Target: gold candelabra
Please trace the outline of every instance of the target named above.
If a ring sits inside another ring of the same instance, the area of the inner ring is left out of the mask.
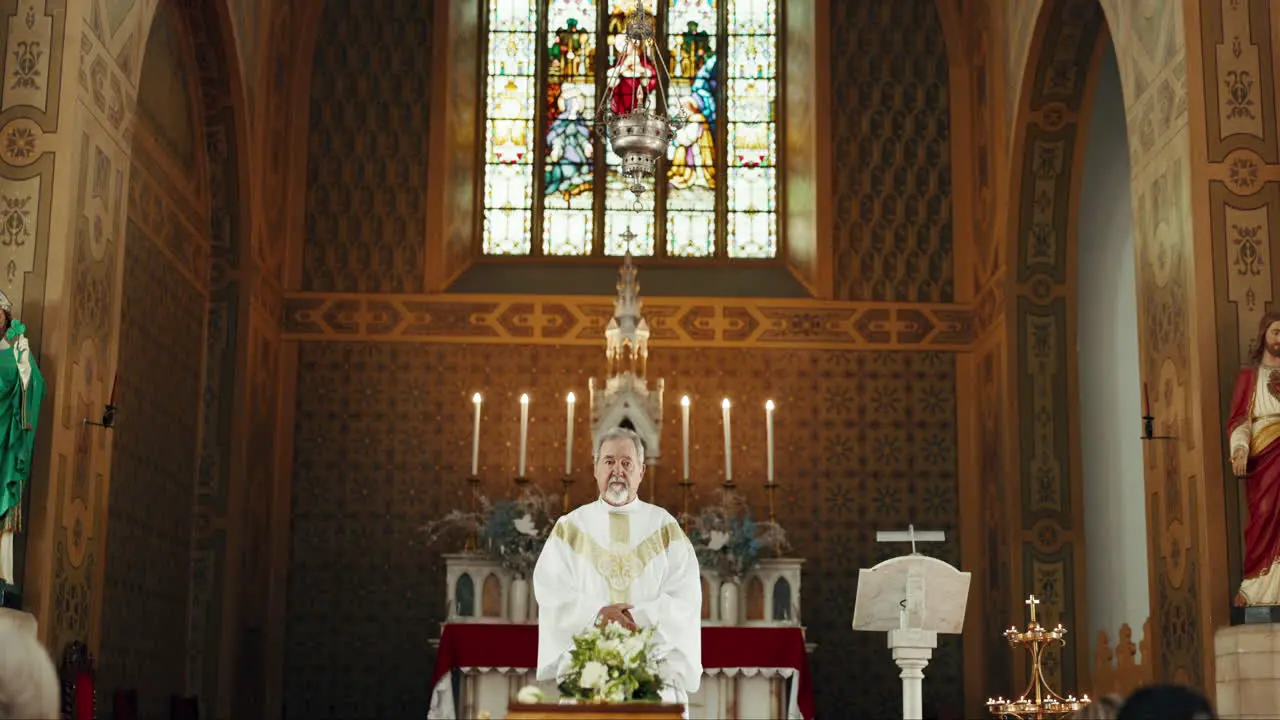
[[[987,707],[994,716],[1022,720],[1042,720],[1064,717],[1089,705],[1091,701],[1086,694],[1078,699],[1072,695],[1064,698],[1050,687],[1043,674],[1043,658],[1045,651],[1056,645],[1065,646],[1066,629],[1059,622],[1053,630],[1044,629],[1036,620],[1036,607],[1041,601],[1031,594],[1025,602],[1030,607],[1030,619],[1026,629],[1022,631],[1013,626],[1003,632],[1012,647],[1022,647],[1031,654],[1031,677],[1029,683],[1017,700],[1000,697],[988,700]]]

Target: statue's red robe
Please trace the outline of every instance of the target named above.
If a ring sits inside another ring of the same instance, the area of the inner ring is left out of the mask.
[[[1251,437],[1246,480],[1247,503],[1249,512],[1245,533],[1245,548],[1243,570],[1245,579],[1257,578],[1269,572],[1280,557],[1280,424],[1275,424],[1264,433]],[[1236,380],[1227,431],[1228,438],[1241,425],[1252,422],[1251,410],[1257,385],[1257,367],[1241,368]],[[1271,600],[1265,604],[1274,604],[1275,599],[1249,598],[1237,595],[1236,604],[1256,604],[1258,600]]]

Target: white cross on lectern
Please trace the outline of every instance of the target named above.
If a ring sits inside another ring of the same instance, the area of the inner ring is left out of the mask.
[[[941,531],[926,531],[916,532],[913,525],[909,524],[908,531],[877,531],[876,542],[911,542],[913,555],[918,554],[916,547],[916,542],[945,542],[945,533]]]

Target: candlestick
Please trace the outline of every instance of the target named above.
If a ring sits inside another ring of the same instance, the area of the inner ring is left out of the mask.
[[[562,503],[563,513],[568,513],[570,509],[569,487],[574,483],[573,479],[567,474],[562,479]]]
[[[519,457],[517,478],[525,478],[526,460],[527,437],[529,410],[529,396],[526,394],[521,394],[520,401],[521,408],[519,444]]]
[[[722,413],[724,433],[725,467],[725,478],[724,485],[727,487],[733,487],[732,474],[732,450],[731,430],[730,409],[731,405],[729,399],[726,398],[722,400]]]
[[[473,395],[472,400],[474,407],[473,436],[471,467],[471,476],[478,476],[479,446],[482,398],[481,394],[477,392]]]
[[[471,486],[471,500],[470,505],[472,517],[476,515],[477,511],[478,495],[479,495],[478,488],[482,480],[474,473],[465,480]],[[473,532],[468,537],[464,546],[464,551],[470,552],[478,550],[478,532]],[[479,398],[478,392],[474,398]]]
[[[773,400],[768,400],[765,405],[766,413],[766,438],[767,454],[766,473],[767,483],[773,484],[774,478],[774,437],[773,414],[775,407]]]
[[[680,482],[682,501],[681,499],[682,509],[681,519],[683,523],[689,516],[688,504],[690,491],[693,486],[693,482],[686,478]]]
[[[765,488],[767,492],[768,502],[768,520],[771,522],[775,522],[775,494],[778,484],[771,480],[765,483]]]
[[[687,481],[690,475],[690,459],[689,455],[690,439],[689,435],[690,429],[690,397],[686,395],[681,398],[682,414],[682,439],[683,479]]]
[[[566,398],[567,410],[566,433],[566,448],[565,475],[569,476],[572,472],[573,428],[576,398],[573,392],[569,392]]]

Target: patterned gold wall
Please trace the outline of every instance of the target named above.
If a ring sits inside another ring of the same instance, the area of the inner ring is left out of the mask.
[[[303,287],[309,290],[363,292],[421,292],[424,285],[425,205],[434,4],[410,0],[373,0],[326,3],[314,60],[309,138],[307,220],[303,262]]]
[[[529,473],[540,486],[556,492],[564,455],[564,392],[585,396],[588,377],[602,368],[603,349],[581,347],[312,342],[302,344],[298,387],[285,694],[289,717],[409,716],[427,706],[432,655],[426,650],[443,617],[442,548],[424,548],[418,528],[429,518],[466,505],[472,392],[485,391],[482,461],[483,491],[491,497],[513,492],[520,393],[532,395]],[[684,348],[655,352],[650,373],[666,379],[664,439],[678,448],[680,395],[692,395],[692,468],[700,499],[707,500],[722,479],[722,433],[717,400],[725,396],[735,399],[735,477],[759,512],[764,512],[763,401],[777,400],[778,517],[791,533],[797,555],[805,558],[803,611],[810,640],[819,645],[812,659],[821,716],[888,717],[900,704],[900,685],[882,635],[849,630],[857,571],[903,550],[873,542],[876,530],[915,525],[948,531],[949,542],[929,551],[958,563],[954,355],[929,352],[749,351]],[[958,712],[961,705],[960,639],[944,638],[928,673],[926,708]],[[656,475],[656,502],[677,510],[681,499],[672,474],[681,459],[670,450]],[[590,429],[581,413],[574,434],[580,468],[589,464]],[[582,471],[571,495],[579,503],[591,498],[590,476]],[[858,684],[848,683],[850,667],[860,667]]]
[[[950,116],[948,91],[948,56],[935,0],[873,0],[831,3],[832,96],[833,206],[834,285],[836,299],[947,302],[954,299],[952,238]]]
[[[146,54],[139,94],[140,125],[135,139],[125,243],[118,362],[118,401],[129,410],[114,433],[107,521],[100,659],[102,699],[121,688],[137,689],[142,715],[164,714],[169,696],[186,693],[194,491],[196,482],[210,248],[207,195],[196,171],[203,163],[196,98],[192,86],[195,64],[183,48],[184,30],[172,3],[161,3]]]

